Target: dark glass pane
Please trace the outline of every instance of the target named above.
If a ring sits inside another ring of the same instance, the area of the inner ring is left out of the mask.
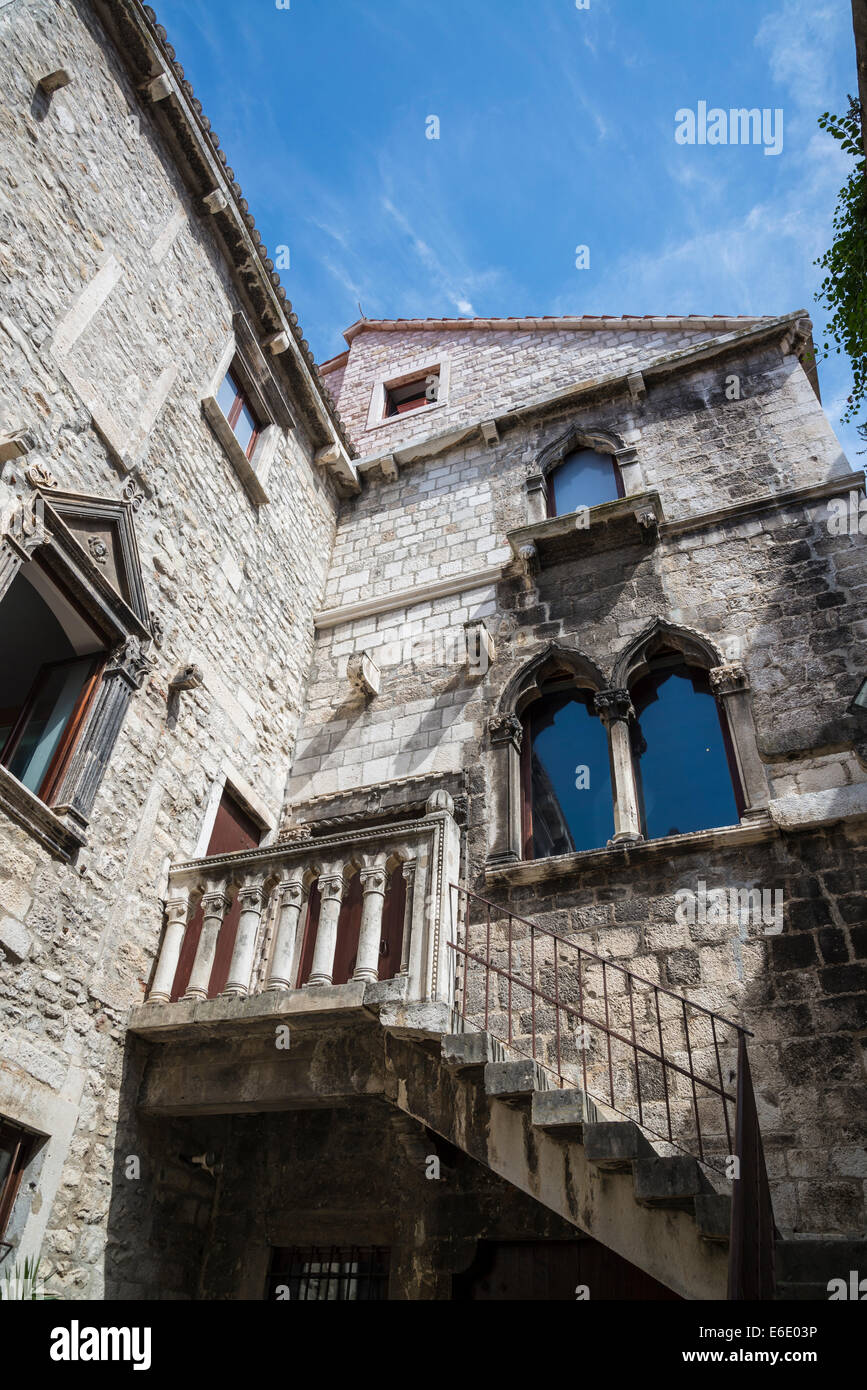
[[[613,832],[613,818],[608,741],[604,725],[588,708],[589,697],[570,691],[546,697],[532,706],[529,719],[531,742],[531,788],[533,831],[533,858],[539,858],[604,846]]]
[[[247,452],[250,442],[257,428],[257,421],[248,407],[244,402],[234,429],[235,434],[243,450]]]
[[[645,836],[652,839],[674,834],[737,824],[739,817],[717,704],[703,673],[681,666],[666,666],[643,679],[631,692],[640,724],[640,735],[646,747],[636,759],[643,806]]]
[[[217,392],[217,402],[227,419],[239,393],[239,389],[230,372],[226,374]]]
[[[75,660],[61,662],[46,669],[38,687],[29,716],[9,765],[10,772],[32,791],[37,794],[87,678],[93,670],[94,659],[91,655]]]
[[[552,475],[554,506],[556,515],[564,515],[575,511],[580,507],[590,507],[616,499],[618,495],[614,461],[611,457],[590,449],[581,449],[569,455]]]

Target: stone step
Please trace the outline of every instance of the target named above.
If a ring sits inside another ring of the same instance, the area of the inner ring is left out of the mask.
[[[502,1045],[485,1032],[471,1032],[443,1036],[441,1040],[441,1054],[444,1065],[460,1074],[477,1072],[482,1074],[486,1064],[503,1060],[504,1052]]]
[[[547,1090],[549,1084],[546,1075],[540,1066],[531,1059],[489,1062],[485,1067],[484,1078],[485,1089],[488,1096],[515,1104],[530,1100],[535,1092]]]
[[[598,1112],[592,1100],[581,1089],[552,1089],[534,1092],[532,1099],[531,1118],[532,1125],[560,1138],[581,1141],[585,1124],[598,1121]]]
[[[627,1171],[637,1159],[658,1157],[650,1144],[633,1121],[606,1121],[585,1124],[583,1140],[587,1159],[606,1171]]]
[[[693,1199],[700,1194],[706,1182],[696,1160],[688,1156],[675,1155],[637,1158],[632,1166],[636,1201],[643,1205],[688,1209],[692,1209]]]
[[[725,1194],[709,1193],[701,1193],[694,1198],[694,1213],[699,1235],[705,1240],[717,1243],[728,1243],[730,1236],[731,1206],[731,1197]]]

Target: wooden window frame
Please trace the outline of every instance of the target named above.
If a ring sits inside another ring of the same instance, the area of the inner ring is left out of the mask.
[[[38,1136],[12,1121],[0,1116],[0,1139],[9,1138],[14,1142],[13,1157],[9,1170],[0,1187],[0,1245],[8,1244],[4,1239],[19,1191],[24,1172],[34,1153]]]
[[[234,365],[230,364],[222,381],[229,380],[235,391],[235,399],[226,418],[230,427],[237,438],[236,427],[242,411],[245,406],[255,423],[252,435],[244,452],[248,460],[251,460],[259,440],[267,427],[262,421],[249,394],[245,388]]]

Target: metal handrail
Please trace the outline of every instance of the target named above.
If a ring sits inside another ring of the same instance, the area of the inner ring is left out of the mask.
[[[479,1014],[468,1014],[469,977],[473,964],[484,970],[484,1030],[496,1038],[490,1027],[492,978],[507,982],[506,1036],[497,1038],[520,1055],[531,1056],[542,1069],[557,1078],[559,1086],[577,1083],[565,1070],[562,1058],[561,1013],[599,1030],[604,1035],[608,1080],[607,1095],[597,1094],[588,1080],[587,1047],[581,1047],[581,1072],[585,1094],[632,1120],[637,1119],[615,1097],[613,1043],[620,1045],[630,1057],[634,1075],[638,1125],[728,1178],[734,1176],[730,1249],[729,1299],[773,1298],[774,1224],[770,1193],[745,1043],[753,1035],[746,1027],[576,943],[457,884],[450,885],[458,897],[458,921],[461,897],[466,901],[465,944],[450,940],[448,944],[464,965],[463,994],[456,1011],[465,1023],[478,1026]],[[721,1103],[727,1148],[727,1165],[721,1167],[707,1155],[699,1110],[699,1091]],[[686,1079],[691,1092],[697,1154],[674,1132],[668,1073]],[[666,1119],[665,1132],[654,1128],[647,1118],[639,1061],[643,1058],[660,1066]],[[696,1070],[688,1009],[709,1018],[717,1080],[702,1075]],[[663,994],[677,1003],[685,1044],[686,1064],[667,1056],[659,997]],[[633,988],[640,983],[653,993],[656,1043],[638,1039]],[[629,1004],[629,1035],[612,1024],[608,981],[611,970],[625,978]],[[604,1019],[587,1014],[582,966],[585,960],[601,966]],[[515,1042],[512,1019],[514,988],[530,996],[531,1054]],[[537,1000],[554,1010],[553,1037],[556,1065],[537,1054]],[[724,1084],[718,1030],[731,1029],[737,1046],[737,1090],[732,1091]],[[513,923],[530,928],[529,980],[513,970]],[[561,950],[577,953],[577,1002],[560,998]],[[536,934],[552,941],[553,991],[537,981]],[[492,925],[500,921],[507,925],[506,966],[494,962],[491,947]],[[485,953],[471,947],[470,935],[473,925],[485,930]],[[481,924],[469,922],[473,902],[485,910]],[[728,1106],[734,1107],[734,1143]]]

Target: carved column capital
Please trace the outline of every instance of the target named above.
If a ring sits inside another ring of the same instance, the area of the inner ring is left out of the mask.
[[[318,882],[321,902],[342,902],[345,886],[344,880],[341,872],[332,870],[326,873],[320,874]]]
[[[384,896],[388,881],[388,874],[383,866],[362,867],[359,872],[363,893],[365,897],[369,894],[378,893]]]
[[[277,886],[276,892],[280,904],[284,906],[301,906],[306,895],[306,890],[301,876],[282,881]]]
[[[710,683],[713,690],[718,696],[723,696],[733,693],[750,689],[750,683],[748,674],[742,663],[738,661],[734,661],[712,668],[709,672]]]
[[[491,746],[496,747],[512,744],[516,750],[520,752],[523,734],[523,726],[518,716],[512,713],[498,713],[490,717],[488,721],[488,730]]]
[[[105,676],[120,675],[134,691],[140,689],[146,677],[155,664],[155,660],[148,655],[141,640],[136,637],[129,637],[112,652]]]
[[[224,888],[209,888],[202,896],[200,905],[204,916],[224,916],[228,909],[229,903],[228,894]]]
[[[247,881],[238,888],[237,898],[242,911],[259,909],[262,905],[264,898],[264,885],[259,881]]]
[[[610,727],[614,722],[628,722],[635,717],[635,712],[633,707],[629,690],[615,688],[596,692],[594,698],[594,710],[606,727]]]

